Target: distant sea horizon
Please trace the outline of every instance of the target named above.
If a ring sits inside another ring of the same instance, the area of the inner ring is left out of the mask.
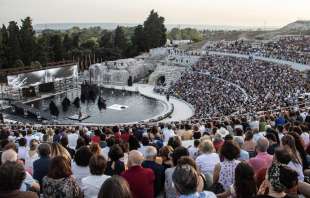
[[[69,29],[73,27],[78,27],[82,29],[85,28],[96,27],[100,27],[103,29],[112,30],[116,28],[118,26],[133,27],[138,25],[140,24],[134,23],[37,23],[39,24],[34,24],[34,30],[39,31],[41,31],[47,29],[57,30],[64,31]],[[281,27],[273,26],[244,26],[222,25],[204,25],[184,24],[165,24],[167,29],[170,30],[173,28],[194,28],[200,30],[224,30],[228,31],[235,30],[259,30],[257,29],[264,30],[274,30]]]

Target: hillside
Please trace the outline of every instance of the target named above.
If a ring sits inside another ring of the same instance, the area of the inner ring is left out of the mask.
[[[294,30],[303,31],[309,31],[310,29],[310,20],[306,21],[298,20],[300,21],[296,21],[287,25],[280,29],[280,31],[290,31]]]
[[[214,35],[222,35],[220,39],[231,40],[231,39],[235,40],[240,39],[246,39],[253,40],[251,39],[262,40],[270,40],[282,35],[310,35],[310,21],[296,21],[294,22],[289,24],[279,29],[274,30],[270,31],[265,30],[265,31],[261,30],[253,31],[240,31],[226,32],[226,31],[218,33],[219,32],[213,32]],[[211,33],[211,38],[212,36],[214,41],[219,39],[213,37]],[[211,40],[210,37],[210,33],[209,36],[209,40]]]
[[[200,49],[203,44],[208,41],[228,40],[236,40],[240,39],[251,40],[270,40],[275,39],[279,36],[286,35],[310,35],[310,20],[306,21],[302,21],[300,20],[292,23],[288,24],[283,27],[279,29],[273,30],[269,30],[259,29],[255,31],[247,30],[230,30],[226,31],[222,30],[218,31],[206,30],[204,32],[204,40],[200,42],[181,46],[179,46],[183,49],[191,50],[196,49]]]
[[[310,21],[303,21],[299,20],[289,24],[277,30],[271,31],[269,31],[263,34],[260,34],[259,37],[265,40],[273,39],[274,38],[278,36],[285,35],[310,35]]]

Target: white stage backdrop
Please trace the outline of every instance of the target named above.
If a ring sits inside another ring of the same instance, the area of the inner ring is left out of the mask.
[[[24,87],[37,85],[39,84],[51,82],[61,80],[67,78],[77,77],[78,75],[78,69],[77,65],[73,65],[73,66],[62,67],[43,70],[27,73],[23,73],[16,75],[11,75],[7,76],[8,81],[8,85],[14,88],[20,88]]]

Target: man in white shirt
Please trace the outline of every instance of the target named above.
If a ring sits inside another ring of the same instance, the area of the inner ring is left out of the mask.
[[[107,139],[106,140],[107,145],[102,149],[101,150],[101,155],[105,157],[106,161],[107,160],[109,159],[108,155],[111,147],[115,144],[115,139],[112,135],[112,137],[110,137]]]
[[[27,140],[24,138],[20,138],[18,141],[19,146],[18,149],[18,159],[26,160],[27,157],[27,153],[28,149],[26,148]]]
[[[170,137],[174,137],[175,135],[174,130],[173,132],[172,127],[169,123],[163,130],[163,132],[164,142],[168,142],[170,138]]]
[[[204,125],[200,125],[199,128],[200,133],[201,131],[201,135],[203,135],[205,131],[206,130]]]
[[[27,145],[29,148],[31,140],[34,139],[35,139],[35,138],[32,133],[32,129],[28,129],[27,134],[25,137],[25,138],[27,141]]]
[[[258,130],[258,128],[254,128],[256,129],[253,129],[253,140],[256,144],[259,139],[264,137],[264,133],[260,133]]]
[[[246,150],[242,149],[244,144],[244,140],[243,138],[239,136],[235,136],[234,138],[234,142],[239,146],[240,150],[240,155],[238,159],[238,160],[243,161],[249,160],[249,154]]]
[[[110,176],[104,175],[105,167],[106,169],[107,162],[103,156],[99,155],[96,155],[92,156],[89,162],[90,175],[82,179],[82,189],[86,198],[95,198],[97,197],[99,192],[102,185]]]
[[[190,147],[188,147],[188,150],[190,157],[194,159],[194,160],[198,157],[199,153],[198,147],[200,143],[200,140],[194,140],[194,145],[190,145]]]
[[[68,139],[68,144],[69,148],[74,149],[76,148],[78,137],[79,139],[78,131],[78,127],[76,130],[71,133],[70,133],[67,135]]]
[[[259,127],[259,121],[258,120],[254,120],[249,123],[251,129],[258,129]]]
[[[205,140],[201,142],[199,146],[199,150],[202,154],[197,157],[196,162],[197,166],[202,173],[206,176],[206,178],[212,181],[213,172],[216,165],[216,164],[220,162],[220,159],[218,154],[214,152],[215,150],[213,144],[210,140]]]
[[[27,186],[35,190],[40,191],[40,186],[27,171],[25,171],[26,175],[20,188],[20,191],[28,191]],[[10,150],[7,150],[2,153],[1,160],[1,161],[3,165],[6,161],[15,162],[18,160],[18,154],[12,149],[8,149]]]
[[[138,147],[138,151],[140,151],[143,155],[145,158],[145,154],[147,147],[148,149],[149,142],[149,138],[146,136],[143,137],[141,143],[142,141],[142,146],[141,144],[139,149]]]

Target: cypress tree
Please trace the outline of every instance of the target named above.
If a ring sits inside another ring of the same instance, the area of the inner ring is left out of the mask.
[[[8,66],[7,53],[8,38],[8,34],[7,29],[5,25],[3,25],[0,31],[0,68],[6,68]]]
[[[99,43],[100,47],[108,48],[112,48],[114,47],[113,36],[112,32],[108,31],[107,32],[106,31],[100,39],[100,42]]]
[[[63,46],[65,53],[65,58],[67,59],[71,59],[71,53],[73,42],[73,41],[69,35],[67,34],[65,34],[63,41]]]
[[[50,40],[50,45],[53,52],[53,61],[61,61],[64,57],[64,51],[62,43],[61,36],[58,34],[56,34],[52,36]]]
[[[22,54],[21,53],[21,58],[25,65],[30,65],[31,62],[35,60],[35,52],[36,48],[35,35],[35,31],[33,30],[32,21],[30,17],[28,17],[23,20],[22,21],[22,25],[20,31],[20,43]]]
[[[80,46],[80,35],[81,34],[77,33],[73,35],[72,38],[72,48],[78,49]]]
[[[117,48],[118,48],[121,52],[123,56],[125,51],[126,51],[128,44],[128,42],[123,29],[122,27],[118,26],[115,30],[114,43],[114,47]]]
[[[38,60],[41,64],[42,66],[46,66],[49,61],[49,51],[50,53],[48,39],[46,36],[42,36],[37,39],[36,51],[35,56],[37,61]]]
[[[7,54],[6,54],[8,61],[9,67],[14,66],[15,62],[19,59],[21,58],[21,51],[19,35],[19,28],[16,22],[15,21],[11,21],[9,22],[8,31],[8,37]]]
[[[146,41],[147,50],[148,49],[164,46],[166,42],[166,31],[167,31],[164,24],[165,19],[162,17],[158,15],[158,13],[153,10],[152,10],[146,21],[144,23],[144,30]]]
[[[132,38],[132,43],[136,48],[138,52],[143,52],[147,51],[146,40],[144,30],[142,25],[139,25],[135,28],[134,33],[134,34]]]
[[[73,42],[71,38],[68,34],[65,34],[63,41],[63,46],[65,51],[67,52],[72,49],[72,46]]]

